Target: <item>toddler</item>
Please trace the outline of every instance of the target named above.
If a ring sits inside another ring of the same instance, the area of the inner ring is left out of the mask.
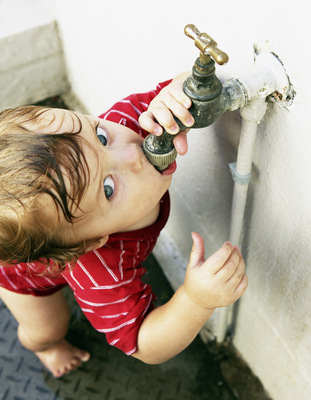
[[[155,90],[147,93],[132,95],[119,102],[98,118],[66,110],[30,106],[6,110],[0,113],[0,257],[0,296],[18,322],[18,336],[21,343],[35,354],[55,377],[63,376],[89,359],[90,354],[73,346],[65,340],[70,314],[61,290],[66,285],[70,286],[80,307],[95,329],[105,334],[108,342],[124,352],[150,364],[161,363],[175,356],[190,344],[216,308],[232,304],[243,294],[247,286],[244,261],[238,249],[228,242],[206,260],[204,256],[204,241],[198,233],[192,233],[193,246],[184,282],[167,303],[156,309],[153,304],[155,297],[150,287],[141,281],[144,271],[142,263],[152,251],[157,239],[169,216],[169,188],[176,165],[175,161],[165,171],[159,172],[147,161],[142,150],[142,142],[148,133],[161,134],[162,126],[173,135],[179,132],[173,115],[189,128],[194,122],[189,110],[192,101],[183,93],[182,84],[187,75],[181,74],[172,80],[159,84]],[[185,154],[187,150],[186,130],[177,135],[174,141],[178,154]]]

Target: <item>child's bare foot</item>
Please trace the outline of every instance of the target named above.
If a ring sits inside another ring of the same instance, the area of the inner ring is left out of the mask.
[[[54,377],[58,378],[68,373],[73,370],[77,369],[82,363],[88,361],[90,358],[90,354],[73,346],[64,339],[48,348],[47,350],[35,352],[36,355],[45,366],[53,375]]]

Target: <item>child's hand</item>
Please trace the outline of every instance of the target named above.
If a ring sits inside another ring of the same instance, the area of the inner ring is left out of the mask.
[[[174,140],[174,144],[177,151],[181,155],[186,153],[187,149],[187,143],[186,134],[189,130],[189,129],[179,132],[179,127],[175,121],[174,116],[182,122],[186,126],[190,128],[194,123],[194,119],[188,109],[191,105],[191,99],[183,92],[183,83],[185,79],[189,74],[182,74],[177,77],[156,96],[151,102],[146,112],[142,113],[139,119],[139,122],[142,128],[150,133],[158,136],[163,133],[163,126],[169,134],[179,134]]]
[[[197,233],[192,233],[193,243],[193,247],[191,252],[190,259],[185,278],[184,288],[188,296],[193,302],[202,307],[208,309],[214,309],[218,307],[227,306],[235,302],[246,290],[248,281],[245,272],[245,263],[237,247],[234,247],[230,242],[226,242],[223,246],[206,260],[204,258],[204,242],[201,236]]]

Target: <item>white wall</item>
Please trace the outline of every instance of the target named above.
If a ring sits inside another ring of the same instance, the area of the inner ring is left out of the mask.
[[[153,88],[155,84],[191,67],[198,53],[191,40],[184,36],[183,29],[187,23],[194,23],[202,31],[208,32],[230,56],[229,64],[217,69],[222,78],[243,76],[253,65],[253,42],[267,42],[282,59],[297,93],[294,105],[287,111],[271,105],[259,129],[255,149],[252,181],[250,187],[246,213],[243,253],[246,259],[250,286],[241,302],[234,343],[274,400],[309,400],[311,391],[311,323],[309,311],[311,300],[310,240],[311,236],[311,148],[310,129],[311,123],[309,70],[310,60],[308,27],[311,15],[307,0],[215,1],[198,0],[190,2],[185,0],[148,2],[144,1],[57,0],[49,2],[55,9],[64,45],[69,77],[73,90],[91,113],[99,114],[121,97]],[[172,189],[172,214],[158,252],[162,266],[172,278],[173,285],[177,285],[180,274],[175,275],[165,267],[172,255],[181,262],[179,269],[183,272],[191,246],[190,231],[198,231],[205,237],[207,254],[219,247],[228,237],[232,191],[232,180],[226,164],[235,160],[240,128],[240,117],[238,112],[224,114],[211,128],[189,132],[190,149],[187,156],[179,159]],[[163,257],[165,242],[170,244],[165,250],[168,254]]]
[[[61,44],[57,31],[55,18],[45,3],[40,0],[0,0],[0,110],[6,108],[29,104],[63,93],[69,89],[64,62]]]

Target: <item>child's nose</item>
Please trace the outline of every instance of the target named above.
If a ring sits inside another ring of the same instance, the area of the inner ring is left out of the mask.
[[[135,144],[128,144],[124,146],[123,146],[119,149],[118,160],[119,160],[121,169],[127,169],[131,171],[136,173],[141,171],[142,169],[142,164],[141,160],[142,154],[139,147]]]

